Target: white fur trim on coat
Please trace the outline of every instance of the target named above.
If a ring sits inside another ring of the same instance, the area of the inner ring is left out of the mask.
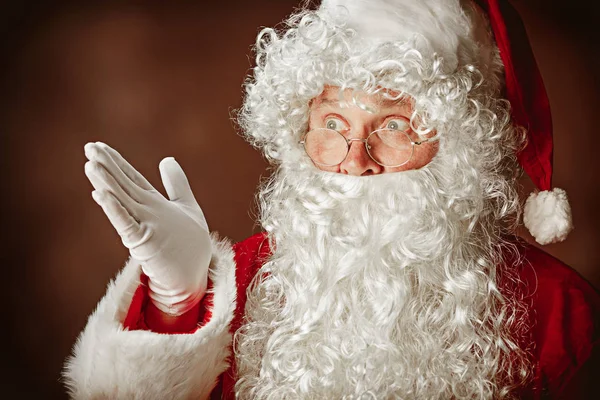
[[[234,314],[236,292],[234,255],[230,242],[220,241],[213,235],[212,240],[213,253],[209,274],[214,286],[214,304],[210,321],[193,334],[160,334],[148,331],[127,331],[122,325],[134,293],[140,282],[141,267],[130,260],[116,278],[109,283],[107,293],[88,320],[74,347],[74,355],[67,360],[64,376],[71,397],[75,399],[200,399],[207,398],[216,384],[219,375],[228,368],[228,360],[231,350],[231,337],[229,326]]]
[[[566,193],[563,189],[555,188],[551,191],[543,191],[536,193],[532,193],[527,200],[524,209],[524,223],[537,242],[543,245],[563,241],[573,228],[571,209]]]

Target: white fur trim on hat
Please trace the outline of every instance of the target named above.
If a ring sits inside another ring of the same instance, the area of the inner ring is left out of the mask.
[[[573,228],[571,209],[566,193],[563,189],[555,188],[550,191],[543,191],[531,194],[527,200],[524,209],[524,223],[537,242],[543,245],[563,241]]]
[[[444,62],[439,68],[447,68],[446,73],[451,73],[460,65],[475,64],[486,78],[492,77],[497,72],[493,69],[496,46],[485,13],[471,0],[322,0],[320,9],[327,12],[333,20],[345,21],[348,27],[354,29],[362,39],[369,39],[372,43],[406,41],[419,37],[426,40],[431,46],[431,50],[443,58]],[[427,57],[433,54],[421,54]]]

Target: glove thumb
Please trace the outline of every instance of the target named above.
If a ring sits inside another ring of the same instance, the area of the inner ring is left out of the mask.
[[[159,164],[159,169],[162,181],[170,200],[187,204],[194,204],[195,200],[187,178],[182,168],[176,160],[172,157],[166,157]]]

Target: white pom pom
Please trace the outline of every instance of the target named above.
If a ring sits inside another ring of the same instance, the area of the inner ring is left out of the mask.
[[[536,193],[532,193],[527,200],[524,209],[524,223],[537,242],[543,245],[563,241],[573,228],[571,210],[566,193],[563,189],[555,188],[551,191],[543,191]]]

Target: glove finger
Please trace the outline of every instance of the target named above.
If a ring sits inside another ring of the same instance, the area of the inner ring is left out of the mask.
[[[139,217],[137,214],[138,210],[138,203],[128,195],[102,165],[95,161],[88,161],[85,165],[85,171],[86,175],[96,190],[100,191],[105,190],[111,192],[125,208],[129,210],[134,216]]]
[[[97,162],[103,166],[106,171],[110,174],[122,189],[138,202],[144,202],[147,192],[131,180],[119,167],[108,153],[102,148],[94,143],[89,143],[84,146],[86,156],[89,160]]]
[[[136,184],[140,187],[145,190],[154,190],[154,188],[144,176],[139,172],[119,153],[114,149],[106,144],[102,142],[96,142],[96,144],[110,155],[110,156],[117,165],[125,174],[130,179]]]
[[[96,203],[101,206],[104,212],[119,235],[125,238],[139,231],[140,228],[139,223],[120,202],[116,199],[112,193],[106,190],[97,190],[92,192],[92,196]]]
[[[197,204],[195,200],[188,180],[183,170],[177,161],[172,157],[167,157],[162,160],[159,165],[159,169],[162,181],[170,200],[184,203],[189,205],[193,204]]]

